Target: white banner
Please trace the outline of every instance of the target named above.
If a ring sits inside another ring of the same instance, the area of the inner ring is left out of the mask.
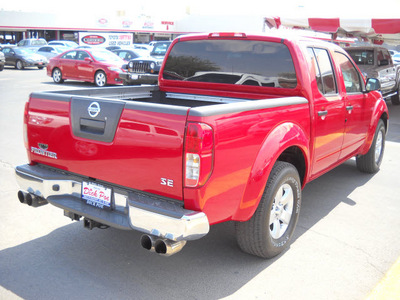
[[[79,32],[79,46],[99,46],[103,47],[116,46],[131,46],[133,43],[133,33],[112,33],[90,32]]]

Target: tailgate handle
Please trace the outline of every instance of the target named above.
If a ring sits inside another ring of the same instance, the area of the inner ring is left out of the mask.
[[[83,132],[94,134],[102,135],[105,131],[105,127],[106,123],[105,121],[94,120],[82,118],[80,120],[80,130]]]

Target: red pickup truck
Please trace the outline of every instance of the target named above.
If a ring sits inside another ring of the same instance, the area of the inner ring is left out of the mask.
[[[201,238],[209,232],[210,225],[235,220],[238,245],[245,252],[265,258],[273,257],[288,247],[299,216],[302,189],[307,183],[352,157],[356,157],[357,167],[364,172],[378,172],[383,157],[388,120],[388,109],[378,90],[380,86],[378,79],[371,78],[366,82],[355,64],[344,50],[332,44],[312,39],[277,36],[249,35],[242,33],[212,33],[177,37],[169,49],[160,71],[158,86],[112,87],[53,92],[33,92],[26,105],[24,116],[24,134],[29,163],[16,167],[16,175],[21,189],[18,193],[19,201],[35,207],[50,203],[62,209],[65,215],[73,220],[83,219],[84,226],[89,229],[111,227],[142,232],[141,244],[144,248],[166,256],[179,252],[187,241]]]

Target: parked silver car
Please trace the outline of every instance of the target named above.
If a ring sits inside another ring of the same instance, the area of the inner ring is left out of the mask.
[[[75,48],[79,45],[76,42],[67,40],[53,40],[48,42],[48,45],[55,46],[62,46],[70,48]]]
[[[46,45],[47,45],[47,41],[45,39],[41,38],[32,38],[30,39],[24,39],[18,42],[17,45],[19,47],[40,47]]]
[[[48,59],[49,59],[70,49],[70,48],[62,46],[54,46],[48,45],[39,48],[36,53],[44,56]]]
[[[42,70],[48,63],[47,58],[35,53],[35,51],[29,48],[19,47],[5,47],[1,50],[5,57],[7,66],[13,66],[20,71],[26,67],[36,67]]]
[[[3,52],[0,51],[0,70],[1,72],[4,68],[5,64],[5,57],[3,53]]]

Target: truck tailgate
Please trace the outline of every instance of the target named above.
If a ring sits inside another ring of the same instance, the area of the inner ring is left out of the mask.
[[[150,103],[78,96],[37,93],[31,95],[26,120],[29,139],[28,144],[28,151],[31,161],[44,164],[96,179],[176,199],[182,199],[182,166],[183,140],[186,120],[189,107],[185,107]]]

